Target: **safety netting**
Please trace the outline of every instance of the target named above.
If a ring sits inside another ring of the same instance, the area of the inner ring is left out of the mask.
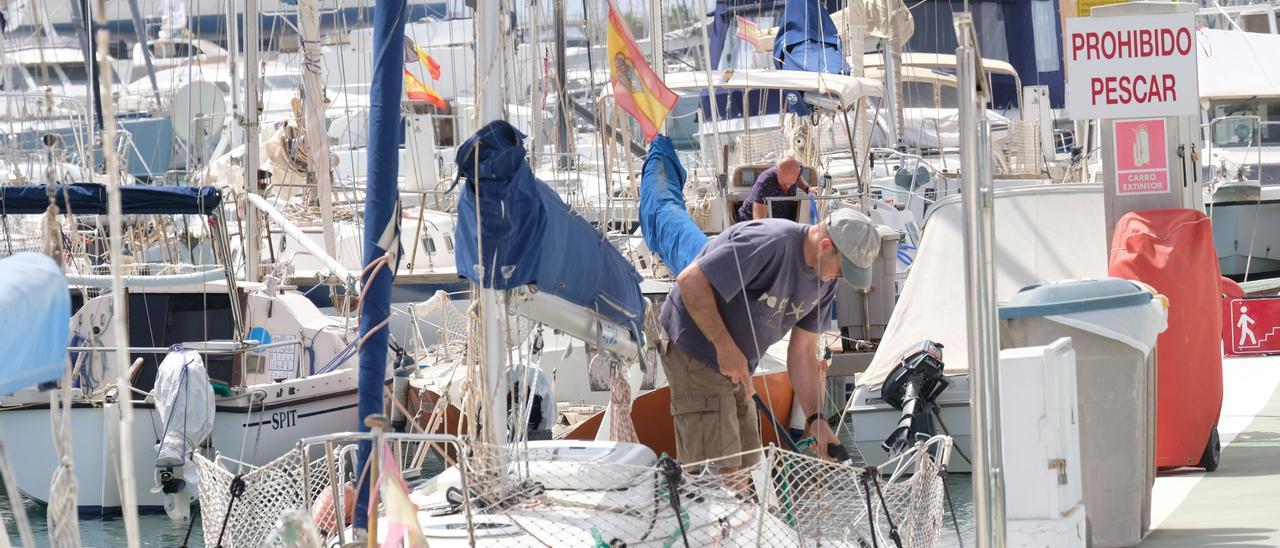
[[[460,464],[417,486],[410,497],[417,507],[418,524],[428,545],[575,546],[834,546],[910,548],[936,546],[942,527],[946,459],[950,452],[951,438],[939,435],[912,448],[879,467],[852,466],[771,447],[753,451],[760,461],[730,473],[718,473],[700,463],[683,465],[664,456],[643,465],[580,458],[592,448],[509,447],[463,447]],[[206,543],[216,542],[220,534],[223,546],[257,546],[272,534],[279,517],[307,509],[319,532],[337,541],[335,490],[330,480],[343,476],[332,467],[342,459],[320,458],[307,463],[296,450],[264,466],[237,475],[221,463],[200,459],[202,504]],[[649,451],[639,446],[619,443],[614,450]],[[414,462],[397,448],[398,463]],[[384,537],[388,525],[385,517],[378,520]],[[237,496],[233,485],[238,477],[243,484]]]

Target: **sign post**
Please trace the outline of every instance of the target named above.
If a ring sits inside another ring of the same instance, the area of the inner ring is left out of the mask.
[[[1066,19],[1067,106],[1070,116],[1078,120],[1099,118],[1108,245],[1118,219],[1130,211],[1163,208],[1203,208],[1199,161],[1201,136],[1196,41],[1195,4],[1178,2],[1162,3],[1141,2],[1095,6],[1091,17]]]

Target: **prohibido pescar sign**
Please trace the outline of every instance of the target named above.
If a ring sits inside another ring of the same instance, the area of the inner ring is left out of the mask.
[[[1074,118],[1129,118],[1155,116],[1198,115],[1199,109],[1196,63],[1196,29],[1193,13],[1114,17],[1069,18],[1066,25],[1067,103],[1070,116]]]

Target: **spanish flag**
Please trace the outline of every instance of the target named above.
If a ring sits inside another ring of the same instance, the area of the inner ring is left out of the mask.
[[[609,0],[608,47],[607,51],[615,103],[639,122],[647,142],[658,134],[658,129],[678,98],[661,80],[648,64],[612,1]]]
[[[428,73],[433,80],[439,80],[441,76],[441,65],[432,57],[419,47],[409,35],[404,36],[405,55],[404,59],[406,63],[412,63],[415,59],[426,67]]]
[[[433,80],[439,80],[441,76],[441,66],[435,59],[426,53],[414,43],[413,48],[420,62],[427,68],[428,72]]]
[[[442,110],[446,108],[446,104],[442,97],[434,90],[425,84],[406,69],[404,69],[403,74],[406,96],[411,101],[424,101],[428,102]]]

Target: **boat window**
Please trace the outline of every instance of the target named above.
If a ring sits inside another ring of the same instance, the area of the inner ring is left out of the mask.
[[[168,42],[159,44],[151,44],[150,47],[154,59],[177,58],[185,58],[193,54],[198,54],[198,51],[194,51],[190,44],[183,42]]]
[[[903,108],[935,108],[934,93],[934,87],[932,82],[908,81],[902,83]]]
[[[1271,99],[1259,99],[1224,101],[1216,101],[1211,104],[1211,118],[1217,121],[1212,124],[1214,146],[1239,147],[1265,145],[1280,145],[1280,97]],[[1258,120],[1246,117],[1257,116]]]
[[[436,246],[433,237],[427,236],[424,240],[424,242],[427,254],[432,255],[436,254]]]
[[[958,94],[958,90],[955,86],[943,85],[940,88],[940,108],[958,108],[959,103]]]
[[[446,234],[444,237],[446,250],[449,252],[454,252],[454,243],[451,235]]]
[[[283,75],[279,76],[267,76],[264,80],[266,89],[271,90],[292,90],[296,89],[300,86],[301,78],[297,75]]]
[[[15,66],[11,66],[6,69],[9,73],[9,85],[7,88],[4,84],[4,79],[0,77],[0,91],[22,91],[26,89],[26,81],[21,69]]]

